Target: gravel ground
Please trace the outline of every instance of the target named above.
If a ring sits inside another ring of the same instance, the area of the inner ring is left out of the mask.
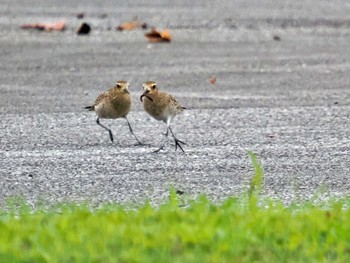
[[[350,90],[349,86],[350,56],[350,5],[344,1],[229,1],[159,1],[127,3],[123,1],[86,1],[85,5],[65,0],[58,7],[55,1],[27,1],[23,3],[5,0],[0,3],[0,204],[4,204],[9,197],[22,196],[34,206],[39,202],[73,201],[139,203],[147,199],[156,204],[166,200],[171,186],[184,191],[186,195],[194,197],[203,192],[215,201],[245,192],[253,173],[247,151],[252,150],[257,154],[265,172],[263,194],[289,203],[294,200],[317,200],[348,195],[350,191]],[[173,128],[179,139],[186,141],[185,153],[175,152],[171,140],[165,151],[153,154],[165,131],[165,125],[150,118],[143,110],[138,98],[142,92],[142,83],[147,80],[156,80],[160,89],[173,93],[187,110],[173,121]],[[94,113],[84,111],[83,107],[92,103],[99,93],[111,87],[119,79],[128,79],[133,99],[133,111],[128,115],[135,132],[147,146],[134,146],[134,138],[130,135],[125,120],[103,120],[115,132],[115,143],[110,142],[106,131],[96,125]],[[174,41],[167,44],[148,44],[142,29],[125,32],[116,31],[113,27],[135,18],[159,29],[169,28]],[[19,28],[20,24],[36,22],[54,22],[66,20],[67,28],[65,32],[49,32],[27,31]],[[75,31],[82,22],[89,22],[93,31],[87,36],[77,36]],[[84,11],[84,20],[77,19],[76,14]],[[214,86],[209,81],[211,77],[217,78]]]

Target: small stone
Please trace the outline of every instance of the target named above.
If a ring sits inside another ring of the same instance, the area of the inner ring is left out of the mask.
[[[185,194],[183,193],[185,192],[177,189],[176,192],[176,194],[181,195]]]
[[[81,19],[85,17],[85,15],[82,11],[81,13],[79,13],[75,16],[79,19]]]
[[[273,38],[274,41],[281,41],[281,37],[278,35],[274,35]]]
[[[78,28],[77,33],[79,35],[85,35],[90,33],[91,29],[90,25],[86,23],[82,23],[80,27]]]

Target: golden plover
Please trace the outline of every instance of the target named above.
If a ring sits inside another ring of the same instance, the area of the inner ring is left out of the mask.
[[[98,117],[96,121],[97,124],[109,132],[110,139],[113,143],[113,135],[111,130],[100,123],[99,119],[108,119],[125,118],[129,127],[130,131],[139,144],[143,145],[134,133],[132,128],[127,118],[127,114],[130,112],[131,106],[131,100],[130,95],[128,89],[129,83],[123,80],[120,80],[116,82],[115,86],[107,91],[100,94],[94,104],[95,105],[84,107],[90,111],[95,111]]]
[[[157,152],[164,148],[164,145],[168,136],[169,130],[174,138],[175,144],[175,152],[178,146],[184,153],[184,151],[180,143],[185,144],[185,143],[176,138],[170,126],[172,119],[178,114],[182,112],[185,108],[180,105],[173,96],[164,92],[158,90],[157,84],[153,81],[148,81],[143,84],[144,93],[140,97],[141,102],[143,102],[144,110],[157,120],[165,122],[167,126],[167,130],[163,141],[160,146],[161,147],[154,152]]]

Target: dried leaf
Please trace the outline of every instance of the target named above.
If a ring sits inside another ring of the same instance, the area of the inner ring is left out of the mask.
[[[130,21],[132,22],[127,22],[123,23],[117,27],[117,30],[121,31],[126,30],[133,30],[137,28],[138,26],[139,28],[139,26],[138,22],[134,21]]]
[[[149,42],[171,42],[171,40],[172,38],[169,30],[159,31],[153,28],[150,32],[146,33],[145,35],[148,39]]]
[[[213,85],[215,85],[216,81],[216,77],[213,77],[209,79],[209,82]]]
[[[65,22],[57,22],[55,23],[45,23],[27,24],[21,25],[21,28],[24,29],[35,29],[45,31],[61,31],[65,30]]]
[[[163,40],[170,42],[171,42],[171,40],[172,38],[169,30],[165,30],[161,32],[161,36]]]

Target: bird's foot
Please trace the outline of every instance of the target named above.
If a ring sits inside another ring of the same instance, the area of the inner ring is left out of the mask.
[[[164,150],[164,145],[160,146],[157,150],[153,151],[153,153],[157,153],[161,151],[162,150]]]
[[[185,146],[186,144],[186,143],[182,141],[175,138],[174,137],[175,145],[175,150],[176,152],[178,146],[182,151],[183,152],[185,152],[182,147],[180,143],[184,144]]]

